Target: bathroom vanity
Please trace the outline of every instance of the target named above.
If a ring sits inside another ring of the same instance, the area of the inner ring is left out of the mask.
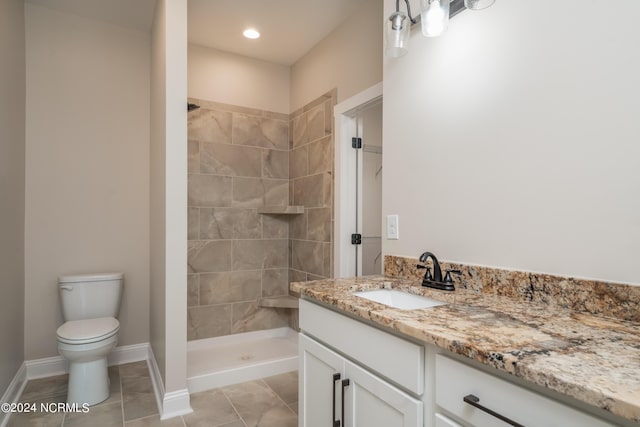
[[[640,417],[640,352],[633,343],[640,342],[640,327],[636,323],[590,315],[461,290],[447,293],[422,288],[413,280],[376,276],[360,278],[328,280],[291,284],[292,291],[300,295],[299,376],[299,426],[304,427],[378,427],[533,426],[594,427],[639,425]],[[355,296],[356,291],[391,288],[442,300],[445,305],[413,310],[402,310]]]

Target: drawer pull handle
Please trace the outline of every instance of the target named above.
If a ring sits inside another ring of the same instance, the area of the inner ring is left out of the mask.
[[[340,427],[341,425],[341,421],[335,419],[336,397],[336,382],[340,380],[342,378],[341,377],[340,373],[336,373],[334,374],[333,375],[333,381],[332,385],[333,391],[332,412],[331,417],[333,420],[333,427]]]
[[[342,380],[342,394],[341,398],[342,400],[341,417],[343,425],[343,427],[346,427],[345,414],[345,388],[349,386],[350,384],[350,380],[348,379],[344,379],[346,380]]]
[[[468,404],[499,419],[504,422],[515,427],[524,427],[523,425],[511,420],[508,418],[480,404],[479,403],[480,399],[473,394],[469,394],[463,398],[463,401]]]

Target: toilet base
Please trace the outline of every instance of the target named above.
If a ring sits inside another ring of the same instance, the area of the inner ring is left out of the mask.
[[[104,401],[109,397],[110,393],[108,370],[106,357],[100,359],[88,362],[71,362],[70,367],[68,387],[67,402],[71,404],[75,403],[79,405],[86,404],[92,406]]]

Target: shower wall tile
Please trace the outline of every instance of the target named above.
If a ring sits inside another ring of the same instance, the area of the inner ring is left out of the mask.
[[[288,151],[264,149],[262,157],[262,176],[268,178],[289,179],[289,155]]]
[[[294,282],[307,281],[307,273],[305,272],[289,268],[289,273],[289,280],[288,278],[289,283]]]
[[[195,98],[189,98],[188,102],[198,104],[204,109],[233,112],[256,116],[262,116],[286,121],[290,118],[288,114],[273,112],[252,108],[206,100]]]
[[[233,205],[239,207],[254,207],[271,206],[275,205],[280,206],[288,205],[289,192],[288,188],[289,184],[288,180],[272,179],[242,178],[233,178]]]
[[[258,239],[262,237],[262,215],[258,214],[257,209],[227,208],[201,208],[199,227],[201,239]]]
[[[268,269],[262,271],[262,296],[265,297],[288,295],[288,268],[282,269]]]
[[[231,269],[231,241],[225,240],[219,240],[217,241],[190,241],[188,244],[188,267],[189,273],[214,272],[223,271],[227,271]]]
[[[200,147],[198,141],[190,140],[188,142],[188,173],[196,173],[200,172],[200,157],[199,153]]]
[[[282,309],[264,308],[259,307],[257,302],[245,302],[232,304],[231,321],[231,333],[237,333],[276,328],[283,327],[288,325],[288,317],[287,310]]]
[[[290,204],[305,206],[305,214],[292,219],[290,225],[290,254],[289,281],[300,281],[313,280],[332,276],[332,270],[334,211],[333,196],[334,144],[333,109],[338,96],[335,89],[306,105],[290,115],[290,145],[292,149],[290,156]],[[290,314],[290,326],[296,328],[298,324],[297,310]]]
[[[255,301],[261,297],[261,282],[262,278],[261,271],[246,271],[215,273],[200,274],[200,305],[212,305],[226,303],[248,301]]]
[[[231,206],[232,202],[232,178],[212,175],[190,174],[188,178],[188,206],[211,207]]]
[[[324,191],[325,187],[323,182],[324,174],[317,174],[293,180],[294,190],[294,205],[302,205],[307,208],[316,207],[321,207],[325,205],[325,198]]]
[[[331,241],[331,208],[319,208],[315,209],[307,209],[308,214],[307,237],[310,240],[329,242]]]
[[[204,173],[231,176],[256,177],[260,177],[262,173],[261,169],[262,161],[262,150],[258,148],[229,145],[231,144],[200,143],[200,172]]]
[[[191,112],[188,116],[188,139],[196,140],[204,142],[231,143],[231,134],[232,116],[230,112],[216,111],[203,108]]]
[[[324,267],[323,265],[324,270],[323,275],[328,278],[333,277],[332,271],[333,267],[333,243],[323,243],[324,261]]]
[[[307,125],[307,114],[302,114],[292,119],[291,123],[292,133],[292,149],[303,145],[308,142]]]
[[[188,303],[188,307],[199,306],[199,274],[188,274],[187,283],[187,288],[188,292],[187,297]]]
[[[304,214],[298,215],[290,219],[290,235],[292,239],[307,240],[307,227],[308,209],[306,209]]]
[[[333,157],[332,148],[333,144],[332,137],[331,135],[309,144],[308,147],[309,152],[308,159],[308,174],[315,174],[333,170],[332,169],[333,165]]]
[[[292,240],[292,268],[298,270],[305,271],[312,274],[322,275],[324,271],[324,257],[323,242],[317,242],[298,240]]]
[[[333,102],[330,100],[324,102],[325,120],[325,135],[332,135],[333,133]]]
[[[272,328],[298,323],[291,320],[298,315],[290,310],[258,307],[258,300],[264,296],[287,295],[292,244],[289,240],[292,216],[258,214],[258,208],[268,205],[287,206],[294,198],[292,171],[301,179],[309,174],[309,148],[305,146],[296,151],[297,164],[291,165],[294,134],[289,115],[190,98],[190,102],[200,105],[200,109],[189,113],[188,170],[188,270],[187,291],[189,340],[213,337],[239,332]],[[322,156],[312,164],[315,169],[324,164],[326,147],[314,146],[314,155],[319,152]],[[326,128],[326,118],[321,119],[315,111],[313,125],[318,127],[321,121]],[[300,120],[305,135],[307,125],[307,107]],[[297,215],[302,218],[305,239],[307,224],[306,215]],[[319,185],[318,199],[323,200],[323,186]],[[307,276],[307,272],[299,271],[296,277]]]
[[[289,216],[277,215],[262,215],[262,230],[264,239],[287,239],[289,236]]]
[[[270,268],[287,268],[288,264],[288,240],[284,239],[276,239],[272,240],[233,240],[233,270],[250,270]]]
[[[298,178],[309,174],[308,147],[307,145],[301,147],[293,149],[290,153],[289,166],[289,178]]]
[[[310,110],[306,113],[307,117],[307,135],[308,141],[312,141],[316,140],[325,136],[325,117],[324,104],[319,105]]]
[[[188,240],[195,240],[199,239],[200,232],[199,231],[200,225],[199,227],[200,217],[200,209],[196,207],[190,207],[186,210],[188,210]]]
[[[188,340],[201,339],[227,335],[231,333],[231,305],[227,304],[219,305],[192,307],[188,308],[187,335]]]
[[[334,185],[333,176],[333,172],[329,171],[324,173],[323,185],[324,201],[324,206],[333,207],[333,191]]]
[[[288,150],[288,126],[286,121],[263,117],[251,116],[237,113],[233,113],[233,144],[246,145],[265,148],[273,148],[283,150]]]

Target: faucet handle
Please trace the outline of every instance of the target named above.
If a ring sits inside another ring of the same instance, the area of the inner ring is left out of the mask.
[[[426,269],[426,270],[424,278],[426,280],[433,280],[433,277],[431,272],[431,268],[430,266],[426,266],[419,264],[417,266],[418,269]]]
[[[452,283],[453,281],[452,276],[451,278],[451,273],[459,275],[463,274],[462,273],[460,270],[454,269],[447,269],[446,272],[445,276],[443,280],[444,283]]]

